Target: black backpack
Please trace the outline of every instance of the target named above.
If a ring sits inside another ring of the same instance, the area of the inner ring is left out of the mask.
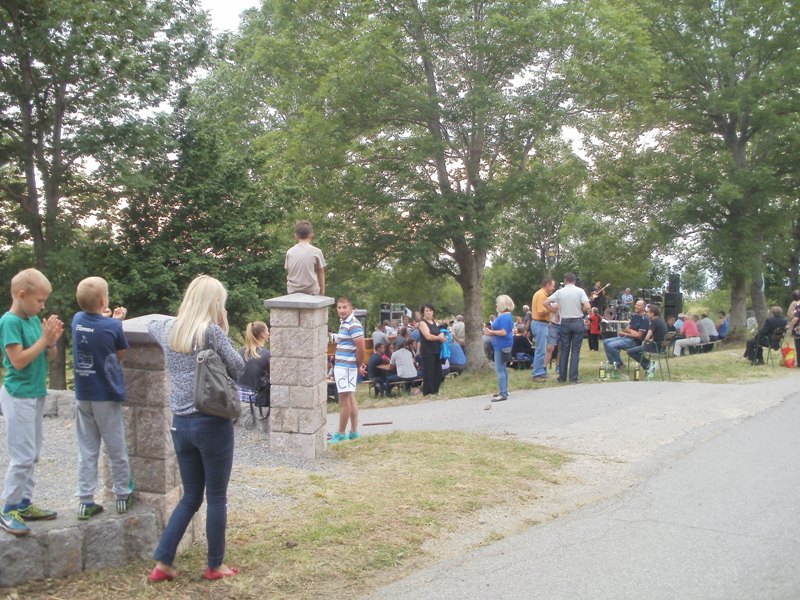
[[[250,403],[250,410],[254,420],[265,420],[269,417],[270,411],[270,395],[271,387],[268,374],[260,378],[255,392]]]

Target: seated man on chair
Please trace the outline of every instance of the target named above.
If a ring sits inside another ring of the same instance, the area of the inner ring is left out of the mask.
[[[604,340],[604,349],[610,364],[622,368],[624,365],[619,352],[624,349],[629,349],[641,344],[649,328],[649,320],[645,313],[645,301],[640,299],[635,304],[635,313],[632,315],[628,326],[620,331],[616,337],[611,338]]]
[[[777,328],[785,329],[787,325],[787,319],[783,317],[783,312],[780,306],[773,306],[770,310],[770,317],[766,319],[763,325],[754,338],[746,342],[746,348],[744,357],[754,364],[764,364],[762,347],[771,346],[774,351],[780,349],[780,339],[776,339],[773,334]]]
[[[651,372],[655,372],[656,364],[643,356],[645,352],[652,353],[657,353],[667,333],[667,324],[660,316],[660,308],[654,305],[650,305],[648,309],[649,327],[642,344],[627,350],[628,355],[641,365],[645,371]]]

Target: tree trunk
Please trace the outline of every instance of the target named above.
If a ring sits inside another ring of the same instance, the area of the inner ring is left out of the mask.
[[[795,217],[793,224],[792,247],[789,256],[788,274],[789,282],[789,286],[792,290],[800,288],[800,217]],[[797,203],[797,209],[800,209],[800,203]]]
[[[55,358],[49,362],[49,378],[48,389],[61,390],[67,389],[66,380],[66,340],[63,334],[57,343],[57,354]]]
[[[762,327],[767,317],[767,306],[764,292],[762,288],[762,274],[760,273],[754,275],[750,287],[750,294],[752,305],[758,325],[759,330]]]
[[[729,337],[736,339],[743,339],[747,336],[746,318],[747,320],[746,307],[746,281],[744,275],[737,275],[733,277],[731,289],[731,308],[729,317],[730,327]]]
[[[468,362],[468,368],[472,370],[489,368],[491,364],[486,358],[483,350],[482,331],[483,324],[482,305],[482,278],[485,261],[485,253],[476,251],[471,251],[463,241],[458,241],[456,245],[456,259],[459,265],[460,272],[456,278],[462,289],[465,310],[464,314],[465,320],[466,354]]]

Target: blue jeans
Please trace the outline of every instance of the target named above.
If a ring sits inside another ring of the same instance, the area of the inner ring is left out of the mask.
[[[632,348],[640,344],[639,342],[629,337],[621,337],[617,336],[604,340],[604,349],[609,362],[610,363],[616,365],[623,364],[620,354],[620,350]]]
[[[548,330],[548,323],[541,321],[531,320],[531,331],[535,341],[535,351],[532,369],[532,377],[546,376],[545,358],[547,348]]]
[[[494,349],[494,363],[497,376],[500,396],[508,397],[508,389],[507,362],[511,357],[510,353],[505,353],[498,349]]]
[[[567,373],[569,370],[569,379],[573,382],[577,382],[581,347],[585,331],[585,326],[582,318],[564,318],[561,323],[560,332],[560,336],[559,375],[558,379],[561,383],[566,381]]]
[[[646,363],[642,355],[646,352],[652,353],[658,351],[658,348],[655,343],[651,341],[641,345],[636,346],[627,350],[628,355],[641,365],[645,369],[649,368],[650,363],[649,359]]]
[[[222,564],[225,551],[225,538],[227,519],[227,490],[233,462],[234,444],[233,424],[231,420],[198,413],[190,416],[174,416],[171,431],[184,491],[183,496],[174,510],[162,535],[154,555],[154,559],[169,565],[173,564],[178,546],[192,518],[202,505],[204,492],[207,498],[206,533],[208,544],[208,566],[215,569]]]

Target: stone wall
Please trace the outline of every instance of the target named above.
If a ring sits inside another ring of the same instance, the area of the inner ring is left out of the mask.
[[[70,576],[82,571],[121,566],[129,561],[151,557],[166,522],[182,494],[178,469],[169,431],[171,424],[168,396],[168,376],[164,366],[163,352],[147,333],[147,323],[152,320],[168,318],[162,315],[149,315],[124,322],[124,330],[130,346],[124,362],[127,396],[124,410],[130,462],[135,483],[133,510],[118,516],[112,508],[86,522],[77,520],[71,512],[53,521],[35,523],[31,534],[21,539],[3,533],[0,537],[0,586],[6,587],[41,578]],[[46,412],[51,416],[74,418],[74,393],[56,391],[48,401]],[[204,523],[205,511],[201,510],[192,522],[183,539],[180,550],[204,538]],[[113,504],[108,467],[104,464],[105,500]]]
[[[273,451],[303,458],[316,458],[322,455],[326,449],[325,428],[327,420],[327,325],[328,307],[335,302],[333,298],[303,294],[291,294],[265,301],[265,305],[270,309],[271,387],[270,446]]]

